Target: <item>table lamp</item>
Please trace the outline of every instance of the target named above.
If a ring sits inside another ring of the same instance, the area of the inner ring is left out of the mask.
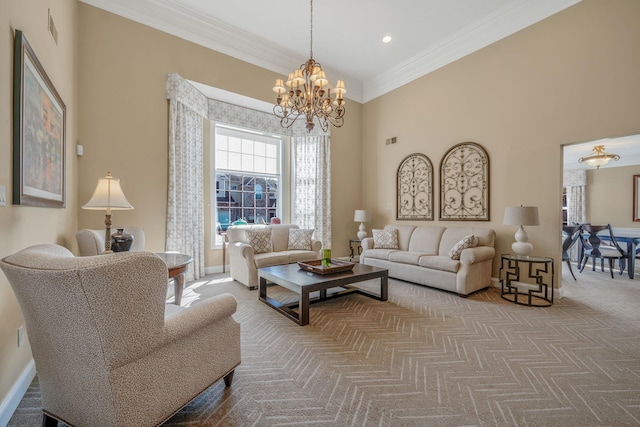
[[[365,229],[364,222],[370,221],[370,213],[366,210],[355,210],[354,217],[354,222],[360,222],[359,230],[357,233],[358,240],[362,240],[368,235]]]
[[[515,207],[506,207],[503,222],[506,225],[518,225],[519,227],[515,234],[515,240],[517,241],[512,244],[512,250],[517,255],[524,256],[528,256],[532,253],[533,245],[528,242],[528,236],[523,226],[528,225],[535,226],[539,225],[539,221],[538,208],[531,206],[517,206]]]
[[[98,178],[98,183],[91,198],[82,208],[92,210],[106,210],[105,221],[105,253],[112,253],[111,248],[111,210],[124,210],[135,209],[127,200],[121,188],[119,179],[113,178],[108,171],[106,177]]]

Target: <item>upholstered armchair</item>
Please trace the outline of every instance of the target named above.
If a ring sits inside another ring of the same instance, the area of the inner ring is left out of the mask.
[[[76,238],[78,245],[80,256],[87,256],[98,255],[104,253],[105,247],[105,229],[96,230],[92,229],[84,229],[76,232]],[[126,226],[119,228],[124,228],[125,232],[133,235],[134,239],[130,251],[143,251],[145,248],[145,237],[144,230],[138,226]],[[116,228],[111,228],[112,233],[116,231]]]
[[[241,225],[228,227],[227,231],[229,260],[231,277],[244,284],[251,289],[256,289],[258,285],[258,268],[319,259],[322,242],[311,238],[314,230],[301,230],[297,225],[289,224],[272,224],[267,226],[263,225]],[[253,238],[262,230],[268,231],[268,239]],[[269,244],[267,250],[258,247],[267,240]]]
[[[168,269],[159,257],[149,252],[124,252],[101,256],[77,257],[63,247],[51,243],[30,247],[3,259],[0,264],[14,291],[23,313],[42,394],[43,425],[56,425],[58,420],[74,426],[155,426],[162,423],[203,391],[222,378],[229,387],[234,371],[240,362],[240,326],[232,317],[237,303],[233,295],[225,294],[206,299],[191,307],[182,307],[165,303]]]

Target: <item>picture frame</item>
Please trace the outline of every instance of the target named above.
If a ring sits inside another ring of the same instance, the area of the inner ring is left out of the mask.
[[[473,142],[464,142],[453,146],[444,155],[440,164],[440,213],[439,220],[444,221],[448,220],[455,221],[490,221],[490,196],[489,192],[490,186],[490,170],[489,157],[486,150],[480,144]]]
[[[397,189],[396,208],[396,220],[434,220],[433,183],[433,166],[430,160],[426,155],[418,153],[413,153],[404,158],[398,168],[396,176]]]
[[[23,205],[64,208],[66,204],[65,178],[66,122],[66,107],[22,31],[15,30],[14,57],[13,106],[13,205]]]
[[[633,222],[640,222],[640,175],[633,175]]]

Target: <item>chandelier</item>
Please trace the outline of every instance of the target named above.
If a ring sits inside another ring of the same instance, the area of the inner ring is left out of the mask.
[[[273,91],[277,93],[276,103],[273,109],[275,115],[280,118],[281,127],[288,128],[301,116],[305,116],[306,128],[310,133],[314,126],[314,118],[316,118],[322,129],[326,132],[330,124],[336,127],[341,127],[344,122],[345,106],[344,95],[346,91],[343,80],[338,80],[332,96],[332,90],[321,65],[313,59],[313,0],[311,0],[310,39],[310,58],[296,70],[289,74],[286,84],[286,89],[282,79],[277,79]]]
[[[591,166],[595,166],[597,170],[599,167],[608,163],[612,159],[616,161],[620,159],[620,155],[605,153],[604,149],[604,145],[598,145],[593,148],[593,154],[586,156],[582,157],[578,160],[580,164],[584,162]]]

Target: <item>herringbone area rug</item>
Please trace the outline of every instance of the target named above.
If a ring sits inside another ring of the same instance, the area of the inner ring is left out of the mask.
[[[183,305],[189,305],[215,294],[230,292],[239,300],[235,318],[242,324],[242,363],[237,369],[231,389],[218,382],[168,421],[166,426],[610,426],[640,425],[640,278],[631,281],[626,275],[610,280],[607,273],[584,271],[575,283],[566,270],[563,276],[564,297],[548,308],[526,308],[501,299],[499,289],[493,288],[466,297],[390,279],[390,301],[380,302],[357,294],[311,306],[311,324],[302,328],[259,301],[256,293],[220,274],[192,284],[183,296]],[[39,393],[36,379],[8,426],[40,426]]]

